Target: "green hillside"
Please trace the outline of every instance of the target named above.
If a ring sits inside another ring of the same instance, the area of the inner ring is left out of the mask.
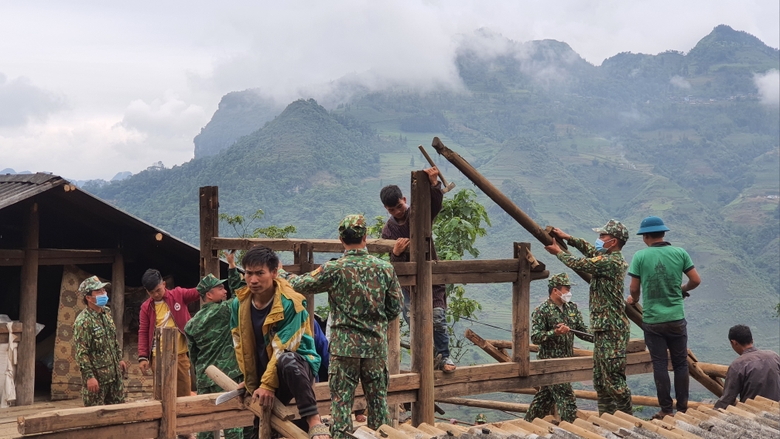
[[[550,40],[519,43],[480,30],[464,41],[455,61],[465,90],[442,89],[425,93],[397,89],[360,94],[328,111],[312,100],[298,100],[252,133],[232,128],[226,121],[259,120],[256,106],[246,104],[250,91],[239,92],[224,101],[200,136],[210,136],[212,145],[232,145],[209,157],[199,158],[172,169],[146,171],[125,180],[85,189],[191,242],[198,243],[197,192],[200,185],[219,185],[221,212],[247,215],[261,208],[267,213],[259,226],[293,224],[299,227],[297,237],[334,237],[337,221],[347,213],[385,214],[377,197],[381,186],[395,182],[408,190],[410,171],[424,166],[416,145],[429,145],[434,135],[463,156],[541,225],[555,225],[577,236],[596,239],[591,229],[617,217],[635,231],[644,216],[660,215],[671,229],[668,240],[687,249],[704,281],[686,302],[690,344],[701,360],[727,364],[735,357],[725,337],[729,327],[739,322],[752,326],[758,346],[780,350],[780,321],[772,314],[780,296],[780,250],[778,202],[780,191],[780,114],[777,106],[761,105],[752,76],[780,67],[778,50],[727,26],[718,26],[688,53],[666,52],[656,55],[621,53],[594,67],[564,43]],[[511,241],[532,241],[532,251],[554,271],[565,270],[534,239],[481,193],[494,225],[478,243],[483,258],[511,257]],[[509,329],[510,285],[468,286],[468,294],[483,303],[482,322]],[[445,176],[460,187],[471,187],[468,181],[442,158],[435,158]],[[487,338],[507,338],[507,331],[476,324],[473,329]],[[546,298],[544,282],[533,283],[532,302],[534,306]],[[586,285],[574,287],[574,300],[587,310]],[[628,259],[644,245],[633,234],[625,250]],[[471,351],[463,361],[486,361],[481,352]]]

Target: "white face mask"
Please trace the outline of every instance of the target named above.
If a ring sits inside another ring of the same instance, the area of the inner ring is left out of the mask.
[[[565,303],[569,303],[572,297],[572,293],[570,292],[566,292],[568,293],[563,294],[560,296],[561,300]]]

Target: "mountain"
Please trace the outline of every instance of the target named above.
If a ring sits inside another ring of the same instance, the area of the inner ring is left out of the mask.
[[[295,101],[274,117],[261,117],[263,106],[250,91],[226,95],[208,126],[212,156],[196,155],[196,159],[171,169],[150,169],[121,181],[85,189],[194,243],[198,235],[198,186],[219,185],[221,212],[248,216],[261,207],[266,215],[258,226],[294,224],[299,228],[296,237],[334,237],[336,225],[345,214],[386,215],[377,197],[381,186],[397,182],[408,195],[410,170],[424,166],[416,145],[429,145],[435,135],[463,156],[542,226],[552,224],[580,237],[595,238],[591,229],[617,217],[635,231],[643,217],[660,215],[671,229],[668,240],[687,249],[704,281],[686,302],[691,346],[701,360],[728,364],[734,357],[725,338],[731,324],[749,324],[760,347],[780,349],[780,335],[773,311],[780,294],[780,244],[778,204],[780,196],[780,113],[777,106],[762,104],[753,78],[780,66],[779,52],[744,32],[719,25],[688,53],[617,54],[596,67],[582,59],[567,43],[550,40],[519,43],[482,29],[461,41],[455,62],[463,87],[425,92],[396,89],[359,93],[327,110],[312,99]],[[547,255],[531,236],[481,193],[494,225],[478,243],[483,258],[511,258],[511,241],[532,241],[532,252],[555,273],[565,268]],[[483,304],[482,320],[507,328],[511,317],[507,285],[468,286],[468,292]],[[464,189],[472,185],[441,157],[434,157],[446,178]],[[627,260],[644,245],[634,234],[624,250]],[[546,299],[544,284],[532,284],[532,305]],[[474,327],[486,338],[502,338],[508,335],[491,327]],[[585,302],[585,285],[574,287],[575,301]],[[238,120],[250,121],[235,129],[230,124]],[[222,235],[235,234],[222,225]]]

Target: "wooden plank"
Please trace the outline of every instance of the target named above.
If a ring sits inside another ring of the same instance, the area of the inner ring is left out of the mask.
[[[18,359],[15,375],[16,401],[17,406],[31,405],[34,401],[36,334],[38,287],[38,256],[40,225],[38,203],[34,200],[28,205],[27,226],[25,233],[25,257],[21,272],[21,284],[19,314],[22,325],[22,334],[18,346]]]
[[[159,421],[147,421],[141,422],[82,429],[62,431],[42,434],[34,437],[36,438],[55,439],[72,439],[76,437],[80,439],[130,438],[152,438],[157,437],[159,426]]]
[[[116,251],[112,249],[62,249],[42,248],[38,250],[39,266],[63,265],[74,264],[94,264],[113,263]],[[24,250],[2,249],[0,252],[0,266],[22,266],[24,263]]]
[[[112,266],[111,293],[111,297],[112,307],[111,305],[112,316],[117,330],[116,331],[120,352],[123,352],[123,344],[124,326],[123,319],[125,308],[125,273],[124,258],[121,252],[116,252]]]
[[[194,432],[215,431],[240,427],[245,427],[253,425],[254,413],[248,410],[232,410],[223,412],[211,413],[207,412],[199,415],[182,417],[177,417],[177,434],[185,435]]]
[[[200,275],[202,277],[210,273],[220,278],[220,269],[218,255],[218,251],[222,248],[213,246],[213,239],[219,236],[218,228],[219,222],[219,209],[218,186],[205,186],[200,188],[199,193],[200,240]]]
[[[512,360],[506,355],[501,352],[495,347],[470,329],[465,330],[465,337],[470,340],[474,344],[482,349],[492,357],[498,361],[502,363],[508,363]]]
[[[512,293],[512,337],[513,361],[519,364],[520,376],[525,377],[529,375],[529,368],[530,354],[529,349],[530,327],[530,265],[528,258],[530,247],[530,243],[513,243],[514,258],[518,261],[518,280],[513,282]]]
[[[159,425],[159,432],[158,437],[161,439],[175,439],[177,434],[176,431],[176,402],[178,335],[178,329],[174,328],[162,328],[161,333],[160,344],[161,350],[155,361],[161,363],[161,373],[159,377],[162,386],[161,391],[161,417]]]
[[[388,323],[388,352],[387,365],[388,373],[392,376],[400,373],[401,350],[400,343],[400,316]],[[399,411],[397,404],[388,404],[390,413],[391,423],[393,427],[398,427]]]
[[[26,416],[20,416],[17,421],[17,428],[19,433],[24,435],[78,428],[104,426],[131,422],[148,421],[159,419],[162,414],[162,409],[159,401],[145,401],[121,404],[46,411]]]
[[[432,252],[432,236],[430,188],[430,182],[425,171],[414,171],[412,175],[412,209],[410,217],[410,261],[417,263],[417,283],[411,295],[411,339],[416,341],[412,344],[411,355],[411,370],[419,375],[420,383],[417,400],[412,406],[412,425],[416,426],[424,423],[435,424],[434,414],[433,343],[432,268],[430,263]]]

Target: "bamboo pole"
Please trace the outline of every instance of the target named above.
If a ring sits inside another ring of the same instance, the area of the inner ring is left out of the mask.
[[[15,374],[16,402],[18,406],[33,404],[34,398],[35,370],[36,335],[38,287],[38,257],[40,224],[38,203],[34,200],[29,206],[27,218],[27,225],[25,241],[24,264],[21,271],[21,281],[19,315],[22,326],[22,332],[18,347],[18,363]]]
[[[529,375],[530,359],[529,345],[530,329],[530,272],[531,268],[528,258],[530,251],[530,243],[514,243],[513,249],[515,259],[519,260],[518,281],[513,283],[512,292],[512,360],[520,365],[519,376],[524,377]]]
[[[524,413],[528,411],[530,404],[511,403],[507,402],[493,401],[466,398],[452,397],[450,398],[441,398],[437,400],[437,402],[451,404],[490,409]]]
[[[416,341],[412,345],[411,367],[413,372],[419,374],[420,384],[417,400],[412,406],[412,424],[416,426],[423,423],[434,424],[434,418],[433,325],[431,254],[432,238],[430,183],[428,176],[424,171],[413,171],[412,176],[412,209],[410,219],[410,261],[417,263],[417,281],[411,296],[411,339]]]

